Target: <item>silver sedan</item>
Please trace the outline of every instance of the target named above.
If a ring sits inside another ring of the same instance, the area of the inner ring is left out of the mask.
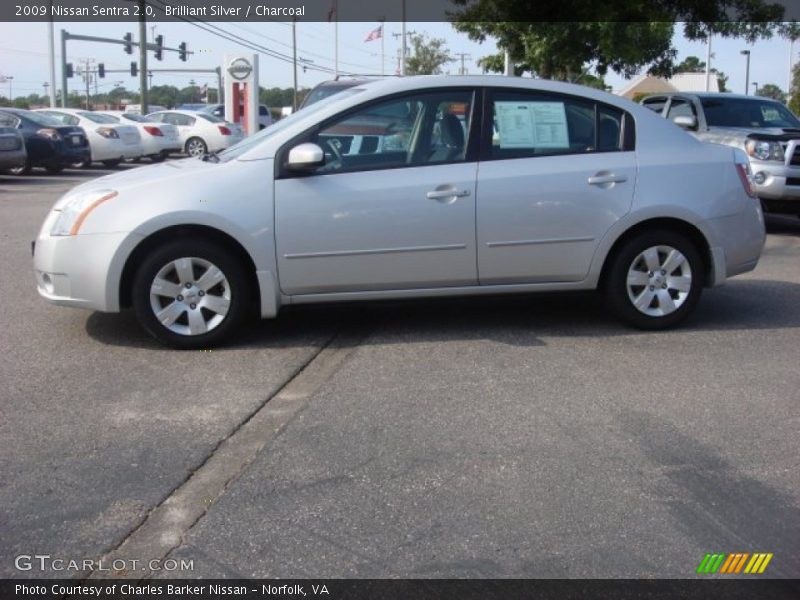
[[[422,77],[370,82],[349,89],[309,107],[218,154],[152,166],[104,177],[78,186],[59,199],[47,217],[35,244],[34,267],[39,294],[52,303],[110,312],[132,307],[143,327],[162,342],[178,348],[210,347],[228,337],[255,307],[263,318],[275,317],[282,305],[376,299],[600,289],[614,313],[632,326],[656,330],[677,325],[693,310],[703,289],[755,268],[765,240],[763,214],[752,190],[747,158],[739,149],[703,144],[643,107],[606,93],[563,83],[503,77]]]

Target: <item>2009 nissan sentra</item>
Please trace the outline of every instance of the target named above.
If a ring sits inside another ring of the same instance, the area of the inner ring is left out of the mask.
[[[755,268],[765,241],[763,215],[751,187],[747,156],[737,149],[701,143],[647,109],[606,93],[570,84],[504,77],[425,77],[378,81],[359,85],[306,108],[221,153],[127,171],[81,184],[59,199],[47,217],[35,244],[34,265],[39,294],[53,303],[111,312],[132,306],[142,326],[162,342],[180,348],[209,347],[231,335],[253,307],[265,318],[276,316],[281,306],[299,303],[497,293],[600,289],[614,313],[636,328],[661,329],[679,324],[695,307],[703,289]]]

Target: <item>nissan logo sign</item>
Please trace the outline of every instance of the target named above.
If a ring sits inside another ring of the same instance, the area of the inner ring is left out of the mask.
[[[237,58],[232,61],[227,69],[229,74],[236,80],[243,80],[248,78],[252,72],[253,68],[249,61],[243,58]]]

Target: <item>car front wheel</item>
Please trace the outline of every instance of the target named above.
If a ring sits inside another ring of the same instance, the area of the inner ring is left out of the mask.
[[[608,302],[618,317],[632,326],[642,329],[657,330],[676,326],[690,314],[699,300],[704,282],[704,264],[699,252],[691,241],[681,234],[670,231],[654,231],[641,234],[627,241],[613,257],[605,283],[604,290]]]
[[[132,286],[134,311],[141,325],[160,342],[173,347],[183,349],[207,348],[218,344],[238,328],[246,314],[250,295],[247,275],[242,265],[230,251],[220,245],[200,240],[179,240],[164,245],[148,255],[137,271]]]

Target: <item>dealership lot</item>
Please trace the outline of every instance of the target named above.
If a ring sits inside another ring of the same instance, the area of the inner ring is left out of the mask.
[[[208,511],[182,529],[169,557],[194,560],[194,569],[179,576],[357,577],[690,577],[706,552],[772,552],[771,576],[800,577],[800,373],[800,218],[768,218],[768,244],[757,270],[706,292],[696,313],[682,330],[647,334],[619,326],[593,294],[332,306],[286,310],[276,321],[253,323],[235,345],[208,352],[176,352],[158,346],[139,330],[130,314],[109,315],[50,307],[37,297],[31,271],[30,243],[50,205],[66,190],[103,170],[0,179],[2,353],[0,363],[4,402],[0,403],[0,525],[0,573],[4,578],[42,575],[13,568],[15,555],[40,553],[71,559],[100,558],[124,542],[158,506],[165,506],[193,475],[207,468],[224,440],[235,440],[245,422],[279,420],[268,400],[314,365],[324,349],[350,339],[345,359],[312,388],[280,432],[272,432],[253,462],[232,473],[219,496],[195,499]]]

